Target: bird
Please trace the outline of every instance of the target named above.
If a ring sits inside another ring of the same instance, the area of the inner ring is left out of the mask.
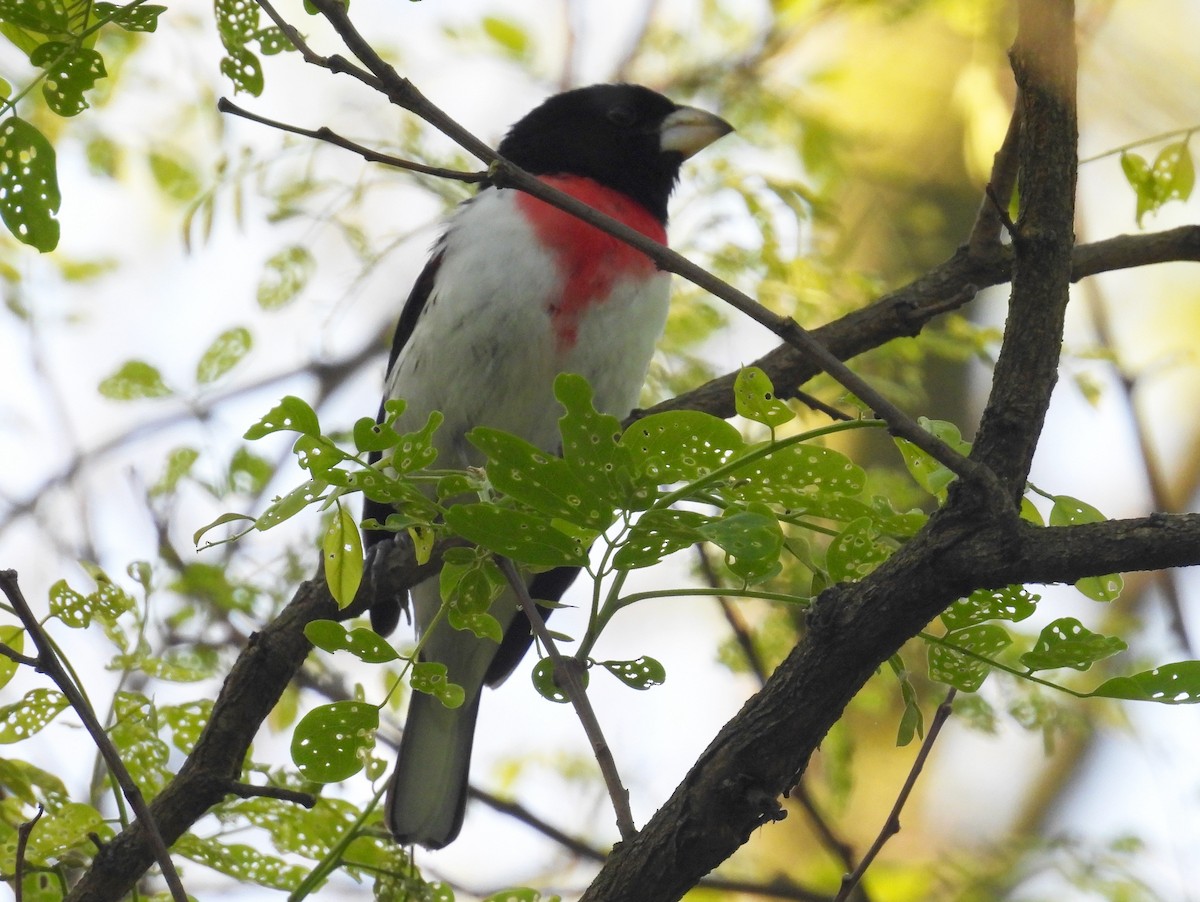
[[[552,391],[559,373],[581,374],[591,383],[597,410],[623,418],[635,407],[668,312],[669,276],[643,253],[527,193],[483,181],[478,192],[453,210],[400,314],[386,372],[384,400],[403,398],[407,406],[393,427],[402,432],[419,429],[434,410],[445,417],[434,437],[440,467],[479,466],[483,458],[464,437],[474,427],[485,426],[510,432],[549,452],[557,448],[559,410]],[[496,149],[501,158],[661,243],[665,243],[669,200],[685,160],[734,129],[724,119],[698,108],[679,104],[644,86],[624,83],[591,85],[551,96],[513,125]],[[449,681],[464,687],[464,704],[451,710],[433,695],[413,692],[385,804],[385,821],[398,843],[438,849],[456,839],[464,818],[471,752],[482,687],[498,685],[512,672],[532,643],[530,625],[511,591],[502,595],[489,610],[505,631],[500,643],[433,621],[441,604],[436,576],[410,590],[417,632],[430,631],[421,648],[422,659],[444,663]],[[557,601],[573,581],[578,568],[563,567],[533,576],[529,588],[533,599]],[[394,630],[407,600],[389,596],[371,600],[371,626],[383,636]],[[384,522],[391,508],[367,497],[363,516]],[[392,533],[371,528],[363,536],[370,556]]]

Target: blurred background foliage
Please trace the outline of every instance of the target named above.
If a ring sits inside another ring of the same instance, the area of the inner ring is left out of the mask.
[[[85,96],[90,108],[65,120],[32,90],[16,106],[55,146],[63,199],[59,248],[42,256],[7,236],[1,237],[0,565],[19,569],[28,596],[42,599],[61,578],[88,596],[100,568],[130,596],[112,648],[83,633],[58,637],[81,673],[96,673],[96,701],[111,698],[114,724],[145,716],[144,699],[172,717],[214,691],[234,653],[312,571],[320,525],[312,519],[197,556],[190,534],[225,510],[257,511],[296,479],[287,443],[242,443],[243,431],[286,392],[304,396],[335,429],[373,411],[392,324],[445,209],[467,196],[460,185],[365,164],[346,152],[217,115],[215,98],[233,91],[218,70],[231,45],[205,5],[177,0],[148,35],[105,28],[94,43],[107,72]],[[739,132],[690,164],[673,205],[673,245],[770,306],[813,326],[860,307],[946,258],[966,239],[1014,100],[1006,53],[1014,31],[1014,4],[1000,0],[656,0],[386,4],[359,0],[351,10],[362,31],[426,94],[490,142],[546,93],[590,81],[630,79],[721,113]],[[1200,771],[1174,748],[1194,746],[1200,724],[1190,709],[1135,714],[1116,704],[1075,703],[995,673],[979,695],[963,697],[902,824],[864,885],[869,900],[1185,899],[1200,879],[1190,850],[1200,838]],[[1079,495],[1112,516],[1194,508],[1200,449],[1196,278],[1186,263],[1092,278],[1076,288],[1060,389],[1032,479],[1045,489]],[[1200,126],[1194,47],[1200,12],[1190,0],[1093,0],[1079,3],[1081,154],[1079,241],[1196,220],[1196,203],[1171,202],[1141,217],[1119,150],[1154,156]],[[720,873],[751,882],[781,881],[831,896],[848,864],[879,833],[914,753],[895,744],[904,701],[887,671],[861,692],[811,765],[783,824],[764,829]],[[722,610],[695,601],[661,609],[631,632],[663,631],[668,678],[661,709],[639,708],[623,739],[640,818],[653,811],[712,733],[792,645],[803,624],[789,611],[754,602]],[[854,366],[913,413],[955,421],[970,436],[1004,313],[1000,288],[924,331],[855,360]],[[236,45],[260,56],[264,85],[234,99],[267,115],[310,128],[324,125],[386,152],[440,166],[478,168],[442,137],[354,84],[305,67],[295,54],[264,55],[265,43]],[[597,778],[568,723],[491,748],[476,777],[599,848],[612,837]],[[284,827],[241,802],[200,828],[186,885],[202,898],[237,897],[239,880],[289,887],[321,848],[279,840]],[[645,399],[648,404],[754,359],[772,345],[767,336],[682,283]],[[469,822],[460,847],[426,859],[466,897],[518,881],[573,893],[592,867],[535,833],[496,856],[507,820]],[[1052,592],[1053,616],[1076,613],[1092,628],[1128,637],[1134,663],[1191,655],[1186,604],[1195,582],[1168,575],[1128,580],[1122,600],[1103,610],[1070,591]],[[381,675],[316,655],[255,746],[256,769],[284,783],[288,730],[313,700],[379,694]],[[890,440],[863,429],[844,445],[899,510],[929,503],[903,480]],[[58,774],[74,796],[99,802],[104,779],[68,760],[59,723],[8,751]],[[250,827],[273,836],[277,864],[215,854]],[[0,72],[17,93],[38,78],[23,52],[0,48]],[[905,655],[927,718],[942,697],[915,649]],[[691,557],[661,579],[722,581],[720,561]],[[168,774],[188,742],[179,726],[141,771]],[[280,8],[322,50],[336,46],[322,23],[289,2]],[[697,717],[698,697],[670,687],[672,675],[696,673],[720,703]],[[778,577],[782,590],[810,595],[813,574],[797,566]],[[363,805],[370,787],[357,777],[328,805]],[[853,409],[837,387],[821,378],[806,388],[830,403]],[[541,724],[547,707],[527,698],[510,706]],[[320,897],[354,897],[353,884],[338,877]],[[38,681],[23,673],[4,690],[13,701]],[[678,717],[683,740],[665,731],[645,725]],[[695,899],[758,897],[698,889]]]

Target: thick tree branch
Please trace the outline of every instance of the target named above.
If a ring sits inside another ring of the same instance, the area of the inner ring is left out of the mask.
[[[1018,33],[1010,56],[1018,85],[1022,125],[1019,151],[1021,210],[1013,238],[1012,292],[1002,348],[994,370],[992,392],[982,416],[978,437],[971,456],[999,475],[1015,505],[1022,494],[1057,376],[1072,266],[1075,185],[1077,168],[1076,69],[1073,3],[1068,0],[1026,0],[1019,4]]]

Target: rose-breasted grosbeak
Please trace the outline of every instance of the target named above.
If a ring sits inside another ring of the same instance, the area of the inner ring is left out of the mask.
[[[406,399],[407,408],[395,427],[403,431],[421,428],[431,410],[446,416],[435,438],[440,463],[451,468],[479,464],[482,458],[463,437],[476,425],[503,429],[547,450],[556,449],[558,408],[551,389],[557,374],[580,373],[592,384],[596,409],[622,418],[634,408],[667,313],[669,276],[642,253],[523,192],[488,185],[455,211],[401,313],[388,366],[385,397]],[[665,240],[668,200],[684,160],[733,129],[714,114],[676,104],[643,86],[596,85],[555,95],[516,123],[498,147],[500,155],[552,185],[661,242]],[[423,646],[422,657],[446,665],[449,680],[465,689],[465,703],[453,710],[423,692],[413,695],[387,803],[387,823],[398,841],[439,849],[457,837],[463,819],[471,748],[482,686],[499,684],[512,671],[531,643],[530,627],[508,592],[489,610],[506,632],[500,645],[439,621]],[[412,589],[417,630],[426,630],[441,606],[436,577]],[[575,568],[563,568],[533,577],[530,592],[535,599],[557,600],[575,577]],[[374,598],[371,623],[384,635],[396,626],[404,599]],[[363,515],[383,521],[391,510],[368,499]],[[370,531],[368,546],[389,534]]]

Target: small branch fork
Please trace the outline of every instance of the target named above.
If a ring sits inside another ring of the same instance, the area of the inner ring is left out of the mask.
[[[96,745],[123,794],[148,833],[154,854],[175,902],[187,902],[187,896],[164,840],[158,829],[145,798],[125,766],[120,755],[88,701],[62,665],[51,642],[29,606],[19,586],[17,573],[13,570],[0,570],[0,589],[8,599],[39,652],[34,659],[19,655],[4,646],[4,653],[12,660],[32,666],[49,677],[68,700]]]
[[[605,738],[580,676],[579,663],[572,658],[561,654],[536,604],[531,597],[526,584],[511,561],[497,557],[499,565],[530,623],[537,639],[546,649],[553,664],[555,681],[560,683],[572,704],[588,738],[601,771],[613,805],[619,832],[623,840],[628,841],[637,834],[629,803],[629,793],[622,783],[610,748]]]

